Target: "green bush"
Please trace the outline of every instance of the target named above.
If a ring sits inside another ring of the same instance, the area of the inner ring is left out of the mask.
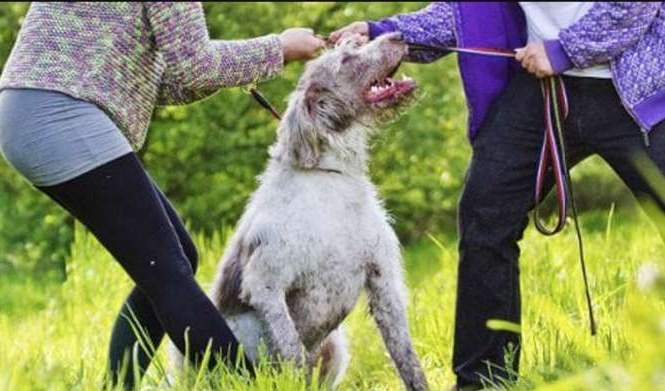
[[[267,147],[274,141],[277,122],[240,88],[226,89],[202,102],[186,106],[156,109],[146,148],[140,153],[149,171],[194,230],[208,233],[233,226],[241,214],[245,202],[256,185],[255,177],[262,171],[267,159]],[[466,110],[454,55],[427,65],[404,64],[402,70],[420,81],[420,99],[404,117],[381,132],[374,142],[371,174],[396,221],[396,228],[402,241],[407,243],[423,238],[426,233],[454,235],[456,206],[470,152],[466,137]],[[4,262],[28,267],[62,265],[67,242],[71,241],[71,220],[45,197],[32,189],[4,163],[0,163],[0,265]],[[237,39],[263,35],[295,26],[311,26],[322,36],[351,21],[371,19],[421,8],[425,3],[303,3],[207,3],[205,7],[211,37],[223,39]],[[596,162],[577,175],[594,186],[575,188],[585,207],[605,206],[619,194],[625,194],[619,182]],[[5,61],[27,6],[23,3],[0,4],[0,65]],[[260,85],[260,89],[276,107],[283,109],[286,97],[294,87],[302,69],[302,64],[288,64],[281,77]],[[598,192],[599,186],[608,191]]]

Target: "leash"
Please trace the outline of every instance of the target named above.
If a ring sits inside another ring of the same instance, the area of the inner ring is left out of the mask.
[[[274,118],[278,120],[278,121],[282,119],[282,117],[279,113],[269,102],[264,96],[260,93],[255,85],[251,85],[251,86],[245,89],[254,99],[258,104],[270,112]]]
[[[544,107],[544,137],[537,170],[534,205],[534,225],[541,234],[549,236],[559,233],[566,226],[566,216],[570,205],[571,214],[574,222],[589,318],[591,335],[596,335],[597,331],[587,273],[583,242],[569,169],[566,162],[566,152],[563,134],[563,122],[568,114],[568,101],[564,83],[560,77],[556,76],[541,79],[541,85]],[[546,175],[550,169],[554,177],[558,208],[558,220],[554,228],[547,228],[540,218],[540,210]],[[438,47],[419,44],[409,44],[409,51],[427,51],[440,53],[451,52],[509,58],[514,58],[516,54],[512,50],[485,48]]]
[[[282,116],[258,90],[255,84],[251,84],[248,88],[245,89],[254,99],[258,104],[270,112],[274,118],[278,120],[278,121],[282,119]],[[324,37],[320,35],[315,35],[320,39],[325,40],[328,47],[330,45],[328,37]]]
[[[491,56],[507,57],[514,58],[514,52],[508,50],[485,48],[460,48],[452,47],[450,48],[446,48],[445,51],[452,51],[462,53],[479,54]],[[281,120],[282,118],[278,111],[274,108],[263,94],[259,92],[257,88],[254,84],[244,90],[249,93],[258,104],[270,112],[275,119]],[[435,51],[441,51],[442,49],[436,47],[425,45],[421,45],[409,44],[409,50],[412,51],[418,50]]]
[[[541,80],[541,88],[543,96],[545,117],[545,134],[538,167],[536,183],[534,214],[534,222],[539,232],[545,235],[553,235],[561,231],[565,226],[569,198],[571,213],[574,223],[586,298],[591,336],[596,335],[597,331],[587,274],[583,242],[569,169],[567,163],[565,144],[563,134],[563,122],[568,114],[568,102],[564,83],[560,77],[549,77]],[[539,214],[546,171],[551,167],[554,174],[559,208],[559,216],[557,224],[553,229],[546,228],[539,218]]]

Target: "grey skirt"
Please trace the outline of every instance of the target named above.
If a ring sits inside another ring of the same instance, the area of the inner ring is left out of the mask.
[[[0,92],[0,151],[9,164],[31,183],[40,187],[51,186],[65,182],[132,151],[131,146],[118,128],[102,109],[94,104],[79,100],[59,92],[34,89],[5,89]]]

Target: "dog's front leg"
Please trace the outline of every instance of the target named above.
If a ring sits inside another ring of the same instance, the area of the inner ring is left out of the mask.
[[[294,323],[290,315],[286,304],[284,291],[279,290],[265,286],[254,286],[250,288],[249,297],[249,304],[258,311],[267,328],[269,336],[268,347],[270,353],[276,353],[284,359],[292,362],[299,366],[304,365],[304,349]]]
[[[398,261],[390,264],[385,264],[370,262],[367,268],[367,286],[369,293],[369,308],[382,335],[385,344],[408,390],[413,391],[428,390],[427,381],[413,347],[408,328],[408,322],[406,316],[406,309],[405,288],[402,281],[401,264],[398,257]]]

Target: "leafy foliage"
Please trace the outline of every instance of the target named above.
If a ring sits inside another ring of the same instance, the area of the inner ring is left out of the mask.
[[[223,228],[231,228],[239,217],[246,201],[256,185],[255,178],[262,170],[267,158],[267,148],[275,139],[276,122],[240,88],[225,89],[202,102],[186,106],[159,108],[155,112],[146,147],[140,153],[146,167],[193,229],[209,234]],[[404,117],[382,130],[374,141],[371,174],[396,221],[396,228],[402,241],[408,243],[421,239],[428,233],[454,235],[456,206],[470,152],[465,133],[466,110],[454,56],[449,56],[435,63],[426,65],[404,64],[402,70],[420,82],[420,99]],[[0,265],[28,268],[58,266],[62,270],[68,244],[72,239],[72,220],[45,196],[33,189],[6,164],[0,162]],[[221,39],[239,39],[279,32],[288,27],[308,26],[324,36],[351,21],[373,19],[419,9],[426,3],[336,3],[317,2],[281,3],[224,3],[205,3],[206,14],[211,37]],[[626,193],[616,179],[601,165],[595,163],[575,175],[591,185],[575,191],[583,207],[603,207]],[[5,3],[0,5],[0,65],[6,60],[27,7],[26,3]],[[302,70],[302,63],[287,64],[281,77],[261,84],[260,89],[276,107],[283,109],[286,98],[295,85]],[[608,191],[593,191],[600,187]]]

